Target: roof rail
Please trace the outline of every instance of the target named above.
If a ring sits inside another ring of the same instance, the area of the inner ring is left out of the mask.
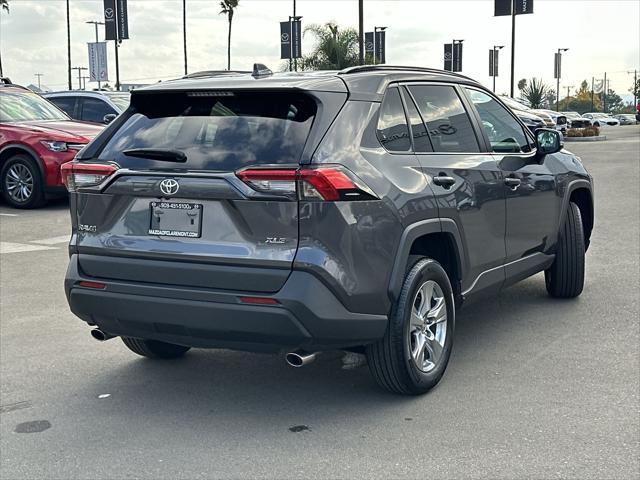
[[[461,74],[453,72],[431,68],[424,67],[408,66],[384,65],[362,65],[360,66],[349,67],[338,72],[339,75],[343,75],[355,73],[383,71],[409,71],[427,73],[445,74],[468,79],[470,78]]]
[[[227,70],[208,70],[206,71],[202,71],[191,73],[180,78],[185,79],[203,78],[219,76],[229,76],[243,74],[251,74],[251,71]]]

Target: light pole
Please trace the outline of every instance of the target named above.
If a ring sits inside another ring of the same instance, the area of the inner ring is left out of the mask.
[[[497,56],[497,52],[503,48],[504,48],[504,45],[500,46],[493,45],[493,50],[493,80],[493,91],[495,94],[496,80],[497,66],[496,62]]]
[[[632,72],[633,71],[627,71],[627,74],[629,74],[633,73],[634,75],[633,93],[634,95],[634,108],[637,108],[638,100],[638,98],[636,94],[637,76],[637,69]]]
[[[358,33],[359,55],[359,64],[364,65],[364,22],[364,8],[363,6],[364,0],[359,0],[359,28]],[[375,56],[375,50],[374,53]]]
[[[453,39],[452,44],[452,52],[451,71],[453,72],[455,71],[455,67],[456,59],[455,50],[456,52],[455,45],[458,43],[462,44],[464,41],[464,39],[458,39],[460,40]]]
[[[41,73],[36,73],[34,74],[38,79],[38,89],[41,90],[41,77],[45,75]]]
[[[105,25],[105,23],[104,22],[96,21],[87,21],[86,24],[93,24],[95,28],[95,42],[97,43],[99,42],[98,25]],[[98,85],[98,90],[100,90],[101,89],[100,72],[98,72],[98,81],[97,79]]]
[[[558,48],[557,53],[556,62],[557,60],[556,70],[557,68],[557,80],[556,103],[556,110],[559,111],[560,80],[561,76],[561,66],[562,52],[565,52],[569,50],[568,48]]]
[[[374,65],[377,64],[378,54],[377,56],[378,50],[378,32],[383,32],[389,27],[378,27],[374,26],[374,56],[373,61],[374,59]]]
[[[183,0],[183,39],[184,61],[184,71],[185,77],[188,73],[187,62],[187,42],[186,19],[186,0]]]
[[[69,0],[66,0],[66,12],[67,34],[67,54],[68,66],[67,64],[68,70],[68,86],[69,90],[72,90],[72,78],[71,55],[71,45],[70,22],[70,7]]]

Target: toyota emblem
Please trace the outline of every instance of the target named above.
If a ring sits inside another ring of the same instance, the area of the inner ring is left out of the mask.
[[[169,196],[174,195],[178,192],[179,188],[178,182],[174,179],[164,179],[160,184],[160,190],[164,195]]]

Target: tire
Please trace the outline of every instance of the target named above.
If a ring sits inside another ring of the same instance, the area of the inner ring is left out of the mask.
[[[45,204],[44,184],[40,171],[35,160],[29,156],[24,154],[18,154],[8,159],[2,166],[0,170],[0,182],[3,198],[9,205],[15,208],[26,209],[37,208]]]
[[[184,346],[178,345],[152,340],[127,337],[121,337],[122,341],[130,350],[139,355],[142,356],[155,359],[170,359],[182,357],[191,348]]]
[[[452,348],[455,323],[455,308],[453,292],[449,278],[440,264],[433,259],[423,258],[414,265],[407,274],[399,297],[393,307],[384,338],[374,344],[368,346],[366,353],[371,374],[380,386],[394,393],[406,395],[417,395],[425,393],[435,386],[441,379],[448,363]],[[422,361],[412,352],[420,352],[417,341],[422,332],[427,337],[431,337],[422,350]],[[419,328],[420,318],[413,315],[415,304],[424,312],[423,320],[428,320]],[[423,298],[431,297],[430,302],[421,309]],[[429,287],[433,287],[430,294]]]
[[[575,203],[570,202],[566,218],[559,237],[555,261],[545,272],[546,289],[551,297],[562,298],[574,298],[580,295],[583,290],[585,265],[585,240],[580,209]]]

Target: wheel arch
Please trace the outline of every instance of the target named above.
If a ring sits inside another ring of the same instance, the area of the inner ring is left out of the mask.
[[[583,228],[585,239],[585,246],[588,250],[591,235],[594,225],[594,206],[592,185],[588,180],[573,180],[568,186],[563,201],[560,219],[557,230],[559,233],[565,221],[570,201],[574,203],[579,207],[583,223]]]
[[[390,279],[388,294],[393,303],[399,297],[407,270],[412,257],[416,256],[432,258],[440,263],[449,276],[457,301],[461,293],[461,283],[466,273],[467,263],[459,230],[454,220],[437,218],[418,222],[407,227],[401,237]]]
[[[45,177],[45,170],[39,157],[35,151],[25,145],[17,144],[8,144],[1,147],[0,150],[0,169],[2,169],[4,163],[12,157],[21,154],[30,156],[33,159],[37,166],[39,171],[41,180],[44,181]],[[0,189],[2,188],[0,184]]]

